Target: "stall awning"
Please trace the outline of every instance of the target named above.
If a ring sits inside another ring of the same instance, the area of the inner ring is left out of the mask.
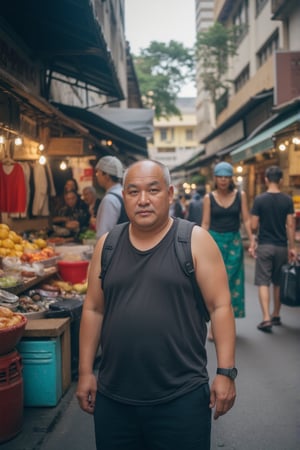
[[[54,103],[54,106],[58,108],[64,114],[74,119],[84,127],[88,129],[90,133],[100,141],[103,140],[111,140],[114,146],[123,154],[130,153],[143,158],[148,158],[147,143],[145,138],[113,123],[96,114],[84,109],[78,107]]]
[[[89,0],[53,0],[49,1],[33,0],[12,0],[1,3],[0,16],[23,41],[39,60],[43,61],[45,67],[50,73],[56,72],[97,88],[103,94],[122,100],[124,96],[111,55],[102,32],[101,27],[95,16],[93,9],[93,3]]]
[[[256,154],[272,148],[274,144],[273,141],[273,135],[294,123],[300,120],[300,112],[297,113],[285,119],[274,125],[250,139],[243,142],[234,150],[230,153],[233,162],[238,162],[242,160],[248,159],[252,157]]]
[[[23,111],[26,111],[27,115],[36,120],[38,118],[40,122],[45,124],[47,126],[56,126],[60,128],[64,127],[70,130],[77,135],[89,136],[89,132],[88,130],[71,118],[65,115],[46,100],[44,98],[29,92],[23,84],[5,72],[0,67],[0,91],[1,91],[13,97],[21,106]]]
[[[149,140],[153,137],[154,127],[153,128],[154,111],[150,109],[132,108],[102,108],[98,107],[89,109],[89,111],[109,121]]]
[[[174,167],[169,171],[173,174],[184,170],[185,171],[191,170],[197,167],[201,167],[201,160],[200,158],[205,154],[205,150],[206,149],[202,148],[191,158],[183,163],[177,166]]]

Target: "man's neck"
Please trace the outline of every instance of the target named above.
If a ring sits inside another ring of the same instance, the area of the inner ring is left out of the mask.
[[[276,183],[272,183],[271,181],[268,185],[268,187],[267,192],[272,193],[279,193],[280,191],[279,185]]]

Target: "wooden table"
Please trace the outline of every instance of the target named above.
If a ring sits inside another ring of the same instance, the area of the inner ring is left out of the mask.
[[[70,325],[70,318],[50,318],[48,319],[40,319],[28,320],[23,336],[23,338],[45,338],[60,337],[61,344],[62,386],[62,391],[64,394],[71,384],[71,348]]]

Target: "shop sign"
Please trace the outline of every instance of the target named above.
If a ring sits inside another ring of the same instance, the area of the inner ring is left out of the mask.
[[[289,154],[289,175],[291,176],[295,176],[300,175],[300,151],[297,151],[295,147],[291,146]]]
[[[40,89],[39,70],[40,68],[38,64],[34,63],[28,58],[26,54],[19,49],[9,38],[2,35],[0,35],[0,68],[5,72],[16,79],[19,83],[23,83],[32,93],[39,94]]]
[[[300,51],[279,51],[275,53],[275,83],[274,100],[276,106],[294,99],[300,96]]]
[[[88,153],[88,143],[85,139],[81,138],[51,138],[48,145],[47,150],[47,154],[51,156],[82,156]]]

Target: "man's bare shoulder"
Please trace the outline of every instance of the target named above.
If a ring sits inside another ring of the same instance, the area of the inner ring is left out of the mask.
[[[202,256],[208,255],[210,252],[214,253],[217,249],[217,245],[214,240],[211,236],[209,232],[200,226],[197,225],[193,228],[191,240],[192,252],[193,256],[197,257]]]

